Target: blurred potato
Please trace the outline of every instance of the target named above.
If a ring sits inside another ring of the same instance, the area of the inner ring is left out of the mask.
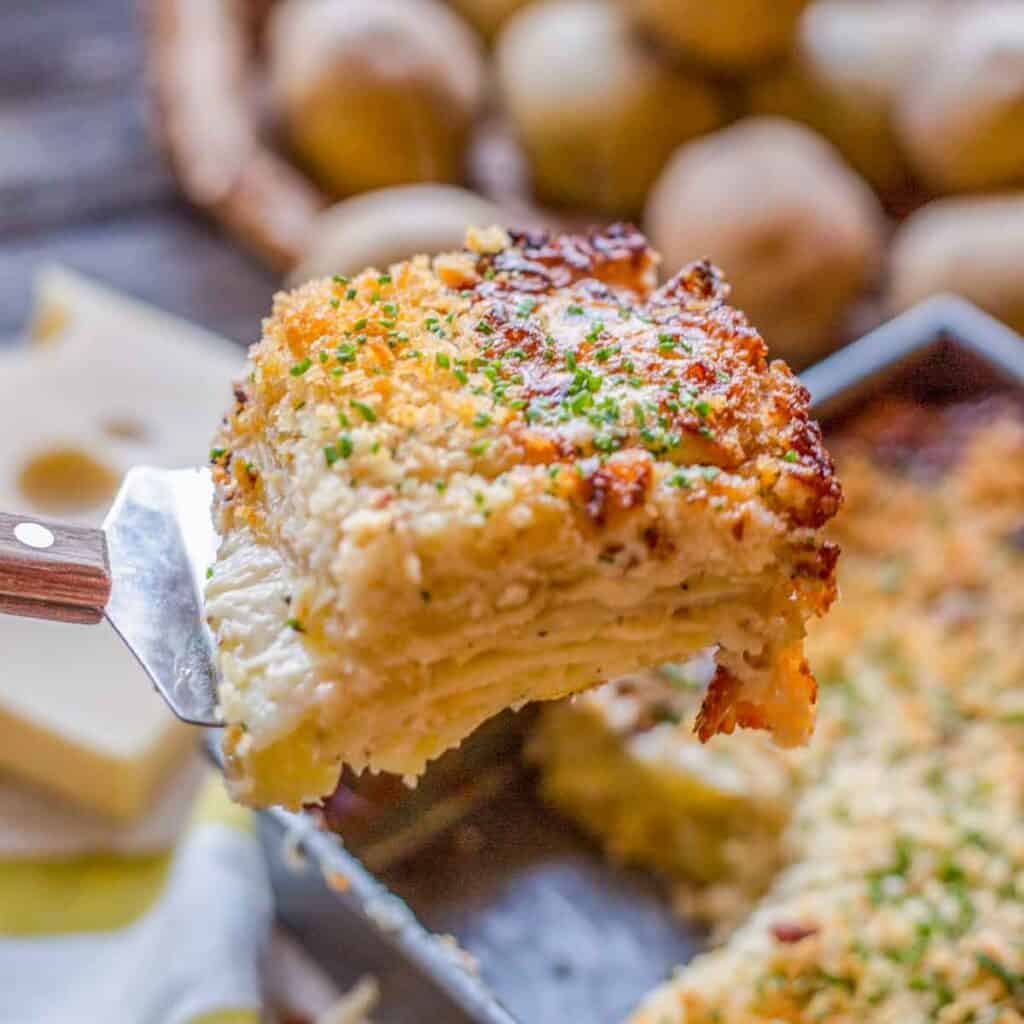
[[[894,108],[901,89],[918,71],[936,37],[940,21],[938,0],[890,0],[876,5],[859,0],[820,0],[805,11],[799,23],[794,59],[750,84],[748,95],[751,113],[780,115],[807,123],[832,141],[851,164],[882,192],[892,192],[910,177],[894,125]]]
[[[782,55],[792,43],[799,16],[810,0],[619,0],[620,6],[660,43],[678,50],[681,54],[721,70],[735,71],[747,69]]]
[[[504,22],[516,11],[533,1],[531,0],[449,0],[452,6],[457,10],[488,40],[492,40]]]
[[[892,248],[888,306],[892,312],[899,312],[936,293],[949,292],[961,295],[1020,331],[1024,331],[1024,198],[1023,194],[1003,196],[936,200],[917,211],[898,229]]]
[[[901,138],[921,179],[937,191],[984,190],[1024,181],[1024,2],[998,0],[969,5],[943,22],[941,42],[906,87],[899,109],[898,122]]]
[[[708,85],[665,66],[631,34],[627,18],[618,7],[596,0],[555,0],[531,6],[511,18],[496,42],[501,96],[527,155],[537,196],[551,203],[586,207],[612,214],[630,214],[640,210],[649,187],[676,146],[721,124],[722,113],[718,96]]]
[[[839,341],[836,332],[845,311],[878,270],[883,246],[884,218],[876,197],[866,183],[844,164],[833,147],[803,125],[777,118],[752,118],[681,148],[669,163],[649,197],[645,217],[646,230],[663,255],[665,272],[671,274],[690,259],[709,258],[723,269],[733,288],[733,299],[767,340],[771,354],[803,367]]]
[[[324,188],[339,196],[409,182],[458,180],[461,176],[469,129],[483,97],[484,71],[478,41],[459,16],[433,0],[286,0],[275,8],[269,25],[268,40],[271,101],[293,151]]]
[[[454,186],[424,184],[398,187],[374,191],[339,202],[318,217],[303,260],[291,276],[293,283],[336,273],[355,274],[367,267],[386,268],[391,264],[421,253],[433,254],[463,247],[467,226],[487,226],[504,221],[500,210],[496,205],[473,193]]]

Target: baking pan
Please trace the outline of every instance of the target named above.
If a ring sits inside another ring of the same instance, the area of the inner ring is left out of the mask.
[[[383,996],[375,1018],[385,1024],[513,1024],[612,1024],[621,1020],[648,990],[702,947],[701,929],[672,915],[663,887],[651,876],[610,866],[584,836],[537,801],[529,773],[520,766],[518,745],[524,718],[510,717],[490,727],[441,760],[412,794],[381,781],[350,784],[328,808],[297,815],[274,809],[259,816],[281,918],[339,984],[349,984],[369,970],[380,978]],[[1024,395],[1024,339],[961,299],[943,296],[924,302],[803,373],[817,414],[829,428],[870,399],[893,392],[929,402],[961,401],[997,393]],[[438,936],[454,935],[460,948]]]

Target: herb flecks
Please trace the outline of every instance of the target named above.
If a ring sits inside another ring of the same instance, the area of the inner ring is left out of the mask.
[[[351,399],[350,404],[362,417],[367,422],[376,422],[378,418],[374,409],[364,402],[355,399]]]

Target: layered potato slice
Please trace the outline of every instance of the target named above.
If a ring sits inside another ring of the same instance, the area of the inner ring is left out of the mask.
[[[766,728],[784,745],[802,744],[812,729],[816,686],[801,652],[805,620],[829,606],[836,551],[819,533],[839,504],[839,489],[803,389],[783,364],[768,361],[762,337],[726,301],[727,287],[714,267],[698,262],[656,288],[656,257],[638,232],[619,225],[590,235],[508,234],[499,228],[470,232],[464,251],[311,283],[278,297],[212,453],[221,547],[208,589],[208,616],[220,648],[226,765],[235,795],[248,803],[298,805],[331,791],[343,764],[412,776],[500,709],[580,691],[651,664],[679,660],[717,644],[717,668],[696,725],[702,739],[739,725]]]

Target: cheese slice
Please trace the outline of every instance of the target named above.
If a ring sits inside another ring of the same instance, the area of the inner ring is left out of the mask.
[[[173,468],[203,463],[230,384],[242,367],[242,349],[215,335],[115,293],[61,267],[42,270],[36,282],[36,311],[30,332],[35,344],[0,354],[0,508],[99,525],[122,473],[137,463]],[[0,616],[0,769],[43,786],[86,807],[119,818],[131,818],[148,809],[159,784],[194,744],[194,732],[171,715],[110,626],[81,627]]]

